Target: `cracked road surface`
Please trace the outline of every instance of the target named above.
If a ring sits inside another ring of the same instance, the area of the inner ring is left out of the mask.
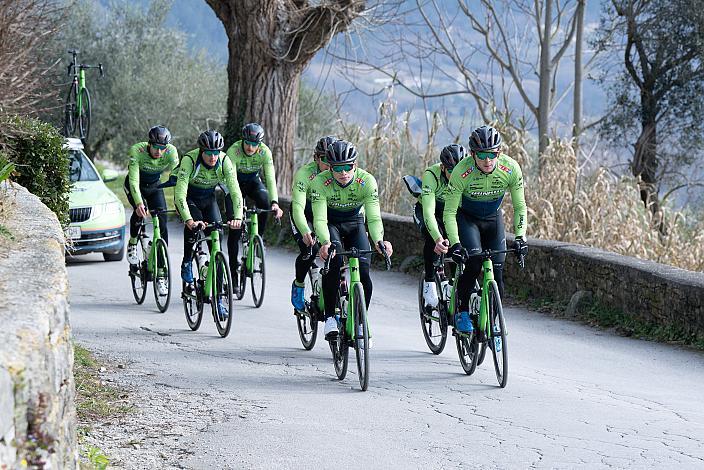
[[[150,287],[144,305],[135,305],[130,289],[126,261],[106,264],[99,255],[87,255],[68,265],[71,289],[71,320],[76,342],[126,367],[109,373],[111,381],[130,389],[136,410],[124,417],[96,425],[92,438],[111,458],[111,465],[120,468],[327,468],[347,462],[360,468],[680,468],[704,468],[704,355],[678,347],[618,337],[602,331],[517,308],[506,308],[510,369],[507,389],[498,388],[490,356],[472,377],[463,374],[451,335],[442,355],[431,355],[422,337],[417,314],[416,278],[396,273],[373,271],[374,290],[370,318],[374,339],[369,390],[360,393],[353,353],[347,378],[338,382],[322,331],[312,352],[302,349],[289,299],[295,253],[279,249],[267,250],[267,290],[263,306],[254,310],[250,292],[236,307],[232,331],[226,340],[218,337],[207,306],[200,330],[192,333],[186,324],[180,299],[180,279],[174,278],[175,294],[166,314],[158,314]],[[178,268],[182,254],[181,227],[171,224],[171,264]]]

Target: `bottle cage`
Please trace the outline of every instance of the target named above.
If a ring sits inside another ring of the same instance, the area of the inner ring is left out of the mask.
[[[407,175],[402,178],[409,192],[416,198],[420,197],[422,192],[422,183],[421,179],[415,176],[411,175]]]

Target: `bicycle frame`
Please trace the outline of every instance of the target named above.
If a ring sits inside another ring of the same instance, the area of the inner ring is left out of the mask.
[[[348,266],[350,274],[350,283],[348,291],[347,314],[345,329],[348,338],[355,338],[356,336],[355,330],[354,307],[355,309],[354,300],[354,290],[358,288],[362,285],[359,270],[359,259],[356,257],[348,257]],[[369,336],[371,339],[371,332],[369,329],[369,325],[367,320],[367,329],[369,332]]]
[[[204,294],[205,298],[209,298],[212,293],[215,264],[215,256],[220,251],[220,237],[219,230],[215,229],[209,234],[210,244],[210,255],[207,273],[204,283]],[[209,237],[202,237],[194,244],[194,248],[199,244],[207,240]]]
[[[254,250],[254,245],[253,241],[259,233],[258,230],[258,214],[253,210],[247,222],[248,240],[247,252],[246,265],[246,269],[250,274],[253,270]]]

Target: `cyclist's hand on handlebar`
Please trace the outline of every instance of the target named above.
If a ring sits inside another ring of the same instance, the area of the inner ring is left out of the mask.
[[[439,237],[435,242],[434,252],[437,254],[446,253],[448,252],[449,245],[449,241],[448,240],[443,238],[444,237]]]
[[[449,252],[452,258],[456,263],[460,264],[464,262],[465,260],[465,254],[463,249],[460,243],[456,243],[450,248]]]
[[[271,206],[271,209],[275,211],[274,215],[277,220],[281,218],[283,215],[283,211],[282,211],[277,203],[273,203]]]
[[[334,247],[332,247],[331,243],[328,242],[320,247],[319,254],[320,258],[323,260],[327,260],[329,254],[332,254],[333,258],[334,256]]]
[[[528,245],[526,241],[525,241],[523,237],[516,237],[514,243],[513,248],[516,252],[517,255],[521,256],[525,256],[528,252]]]
[[[135,209],[136,214],[141,218],[145,218],[147,216],[147,212],[144,204],[142,203],[141,203],[137,205]]]
[[[189,219],[189,220],[185,222],[185,224],[190,231],[194,231],[201,230],[205,229],[205,223],[202,221],[194,221],[193,219]]]
[[[306,246],[313,246],[315,243],[315,239],[313,236],[312,232],[308,232],[308,233],[302,235],[302,239]]]
[[[227,224],[228,224],[229,228],[232,229],[236,230],[241,228],[242,226],[242,220],[240,219],[232,219],[234,220],[229,220]]]
[[[388,241],[380,241],[375,247],[378,252],[383,255],[384,253],[379,245],[383,244],[385,251],[385,252],[388,257],[391,257],[393,253],[393,249],[392,244]]]

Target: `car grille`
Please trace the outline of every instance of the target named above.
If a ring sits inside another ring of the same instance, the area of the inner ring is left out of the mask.
[[[70,220],[72,223],[77,222],[81,222],[85,221],[89,219],[91,214],[91,207],[84,207],[82,208],[74,208],[70,209]]]

